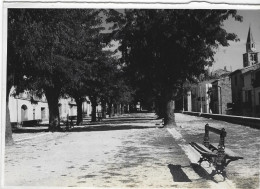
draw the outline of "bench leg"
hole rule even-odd
[[[212,157],[201,157],[198,162],[198,163],[200,166],[202,162],[205,161],[209,162],[209,166],[211,167],[214,161],[213,161]]]

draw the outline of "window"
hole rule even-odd
[[[237,75],[235,75],[235,86],[237,86]]]

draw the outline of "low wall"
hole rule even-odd
[[[220,120],[232,123],[239,124],[255,128],[260,129],[260,118],[250,117],[236,116],[230,115],[212,114],[196,112],[189,112],[185,111],[182,113],[195,116],[199,116],[207,118],[211,118],[216,120]]]

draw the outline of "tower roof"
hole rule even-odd
[[[254,43],[253,36],[251,31],[251,27],[249,25],[249,29],[247,39],[247,43]]]

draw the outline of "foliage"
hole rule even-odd
[[[227,32],[223,27],[223,21],[231,17],[238,21],[242,20],[241,16],[237,15],[235,10],[141,10],[138,9],[134,10],[125,10],[124,15],[113,10],[109,12],[107,22],[116,22],[113,26],[114,31],[112,35],[115,39],[119,40],[121,44],[119,48],[122,52],[122,58],[128,67],[128,72],[132,77],[139,88],[145,94],[149,93],[151,95],[163,99],[165,106],[170,100],[174,100],[184,81],[199,77],[200,74],[204,72],[205,68],[213,64],[214,60],[214,55],[219,45],[225,46],[229,46],[228,40],[238,41],[236,34]]]
[[[64,90],[65,84],[71,81],[71,74],[76,82],[70,84],[80,85],[81,83],[77,84],[79,70],[87,64],[80,63],[90,62],[98,55],[102,47],[99,42],[99,33],[103,28],[99,25],[103,22],[99,16],[101,10],[93,9],[78,10],[74,9],[9,9],[8,16],[9,21],[8,29],[10,34],[8,37],[8,69],[8,74],[12,75],[17,69],[19,74],[19,80],[12,80],[21,82],[11,83],[18,86],[23,89],[27,88],[35,90],[40,94],[44,92],[47,98],[50,110],[50,122],[56,124],[59,120],[58,109],[58,99]],[[55,121],[51,119],[58,119]],[[86,73],[82,73],[81,76]],[[69,59],[72,61],[67,61]]]

